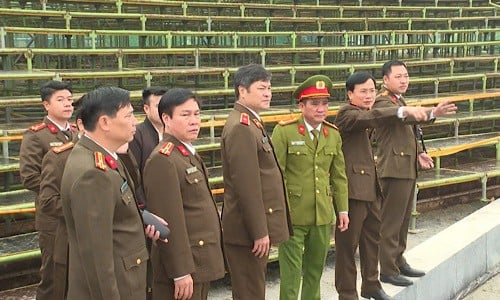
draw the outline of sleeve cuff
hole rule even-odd
[[[189,274],[179,277],[173,279],[174,281],[175,282],[185,278],[189,276]]]

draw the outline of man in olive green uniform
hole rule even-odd
[[[43,85],[40,91],[43,107],[48,112],[42,123],[31,126],[24,134],[20,150],[20,174],[23,185],[30,190],[37,194],[35,201],[36,212],[35,217],[35,226],[38,231],[39,243],[41,254],[41,263],[40,274],[41,280],[37,288],[36,300],[53,299],[53,255],[55,234],[57,226],[57,218],[43,212],[40,208],[39,198],[40,184],[40,178],[42,167],[42,160],[45,154],[53,147],[60,146],[72,140],[73,131],[75,130],[68,121],[71,117],[73,112],[71,87],[68,83],[56,81],[49,81]]]
[[[174,88],[163,95],[158,106],[159,113],[165,126],[163,141],[154,149],[146,163],[143,174],[145,192],[148,200],[148,210],[167,220],[171,231],[168,244],[153,245],[151,255],[153,270],[153,299],[183,299],[202,300],[207,299],[210,282],[224,277],[225,272],[222,245],[222,233],[219,215],[209,186],[207,170],[191,143],[197,139],[200,128],[200,108],[196,97],[190,90]]]
[[[411,210],[411,203],[414,193],[418,167],[425,169],[434,167],[432,158],[423,150],[418,141],[419,127],[411,124],[399,122],[395,123],[387,123],[374,130],[373,138],[374,144],[374,154],[377,158],[377,171],[379,176],[384,199],[381,210],[380,253],[381,281],[400,286],[407,286],[413,283],[402,275],[413,277],[419,277],[426,274],[422,271],[414,269],[408,264],[403,255],[406,248],[407,236]],[[409,82],[409,75],[405,64],[400,61],[387,61],[382,68],[384,86],[376,98],[373,108],[401,107],[406,105],[402,95],[406,92]],[[433,108],[428,108],[429,119],[430,123],[437,117],[456,112],[456,105],[446,102],[442,102]]]
[[[299,107],[302,112],[299,118],[281,122],[274,128],[272,139],[279,164],[284,175],[294,234],[290,239],[279,246],[280,281],[280,299],[297,300],[302,278],[301,300],[320,300],[320,281],[330,244],[331,224],[335,224],[336,215],[339,214],[339,230],[343,231],[348,228],[349,218],[347,214],[348,206],[347,184],[341,138],[335,126],[325,121],[332,84],[330,79],[323,75],[315,75],[304,81],[293,93],[293,97],[299,101]]]
[[[426,109],[421,107],[394,107],[371,109],[375,100],[376,92],[376,81],[370,73],[360,71],[353,74],[346,80],[346,86],[349,103],[340,108],[336,118],[335,123],[339,128],[342,138],[342,148],[345,159],[349,191],[349,214],[350,220],[349,229],[343,232],[337,230],[335,236],[335,272],[336,270],[335,284],[340,300],[359,300],[356,285],[356,267],[355,258],[356,250],[359,245],[362,279],[361,296],[365,298],[384,299],[389,299],[388,295],[384,292],[379,281],[378,267],[380,216],[380,210],[382,198],[370,141],[371,128],[403,121],[403,118],[424,120],[428,117]],[[399,119],[398,112],[404,117]]]
[[[132,140],[136,123],[129,97],[129,92],[115,87],[103,87],[88,93],[81,109],[81,117],[86,133],[76,144],[68,157],[61,183],[61,196],[68,234],[69,248],[68,286],[67,299],[117,299],[144,300],[146,296],[146,262],[148,257],[142,220],[133,194],[134,188],[131,178],[116,154],[117,148]]]
[[[229,271],[231,276],[233,299],[263,300],[265,296],[265,273],[271,244],[278,244],[287,240],[292,232],[282,174],[278,165],[270,139],[258,113],[269,107],[272,95],[271,90],[271,74],[259,65],[252,64],[239,68],[234,76],[237,101],[225,124],[222,134],[221,148],[224,183],[224,204],[222,212],[222,220],[225,252],[228,260]]]

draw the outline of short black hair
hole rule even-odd
[[[356,71],[356,72],[350,75],[346,81],[346,90],[349,91],[353,92],[355,88],[356,85],[364,83],[369,80],[371,79],[373,82],[375,87],[376,85],[376,80],[372,74],[366,71]]]
[[[72,92],[71,86],[68,82],[51,80],[46,82],[41,86],[40,91],[41,100],[44,101],[49,101],[51,96],[56,92],[62,90],[68,90],[71,94]]]
[[[382,77],[390,74],[393,66],[404,66],[407,70],[407,67],[405,63],[403,61],[399,60],[389,60],[391,61],[387,61],[382,67]]]
[[[96,125],[99,118],[104,115],[111,117],[115,117],[118,110],[130,104],[130,92],[126,90],[116,87],[101,87],[87,93],[81,107],[81,118],[85,129],[92,132],[96,129]]]
[[[248,90],[251,85],[255,82],[260,81],[270,81],[272,77],[271,73],[266,70],[262,65],[256,64],[250,64],[239,68],[234,75],[234,81],[235,95],[237,100],[239,97],[239,93],[238,88],[241,86]]]
[[[143,105],[149,105],[149,98],[151,95],[160,96],[164,95],[167,91],[167,89],[163,87],[153,86],[155,87],[149,87],[145,88],[142,92],[142,97]]]
[[[158,112],[161,120],[163,121],[162,115],[165,113],[170,117],[174,116],[173,115],[174,108],[184,103],[190,99],[194,99],[198,104],[201,108],[201,101],[197,97],[194,92],[187,89],[181,88],[173,88],[166,92],[161,98],[158,107]]]
[[[83,94],[80,98],[73,102],[73,106],[75,110],[75,120],[80,119],[81,119],[82,110],[81,108],[84,102],[87,97],[87,94]]]

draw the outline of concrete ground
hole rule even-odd
[[[466,296],[462,300],[496,300],[500,299],[500,264],[496,269],[496,274],[485,282],[472,291]]]
[[[465,204],[461,204],[443,209],[436,210],[421,214],[418,218],[417,223],[417,233],[409,234],[408,239],[408,248],[410,249],[428,238],[485,205],[480,202]],[[491,279],[483,283],[479,278],[479,284],[484,283],[474,290],[475,286],[471,285],[471,292],[457,299],[478,300],[500,299],[500,276],[498,274]],[[334,287],[334,256],[331,252],[328,257],[321,283],[321,289],[322,299],[337,299],[337,294]],[[269,265],[268,269],[266,295],[266,299],[271,300],[279,299],[279,269],[276,263]],[[231,292],[230,281],[227,277],[214,283],[213,284],[209,294],[209,299],[218,300],[227,300],[231,299]],[[11,300],[23,299],[28,300],[35,299],[35,286],[31,286],[11,291],[0,292],[0,299]],[[414,265],[417,269],[419,265]],[[360,282],[357,283],[359,288]]]

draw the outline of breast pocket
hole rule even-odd
[[[200,183],[204,181],[204,179],[203,175],[201,171],[197,170],[198,171],[186,175],[186,181],[190,184],[196,184]]]
[[[288,154],[290,155],[297,156],[306,155],[308,151],[308,149],[306,145],[293,145],[288,147]]]

